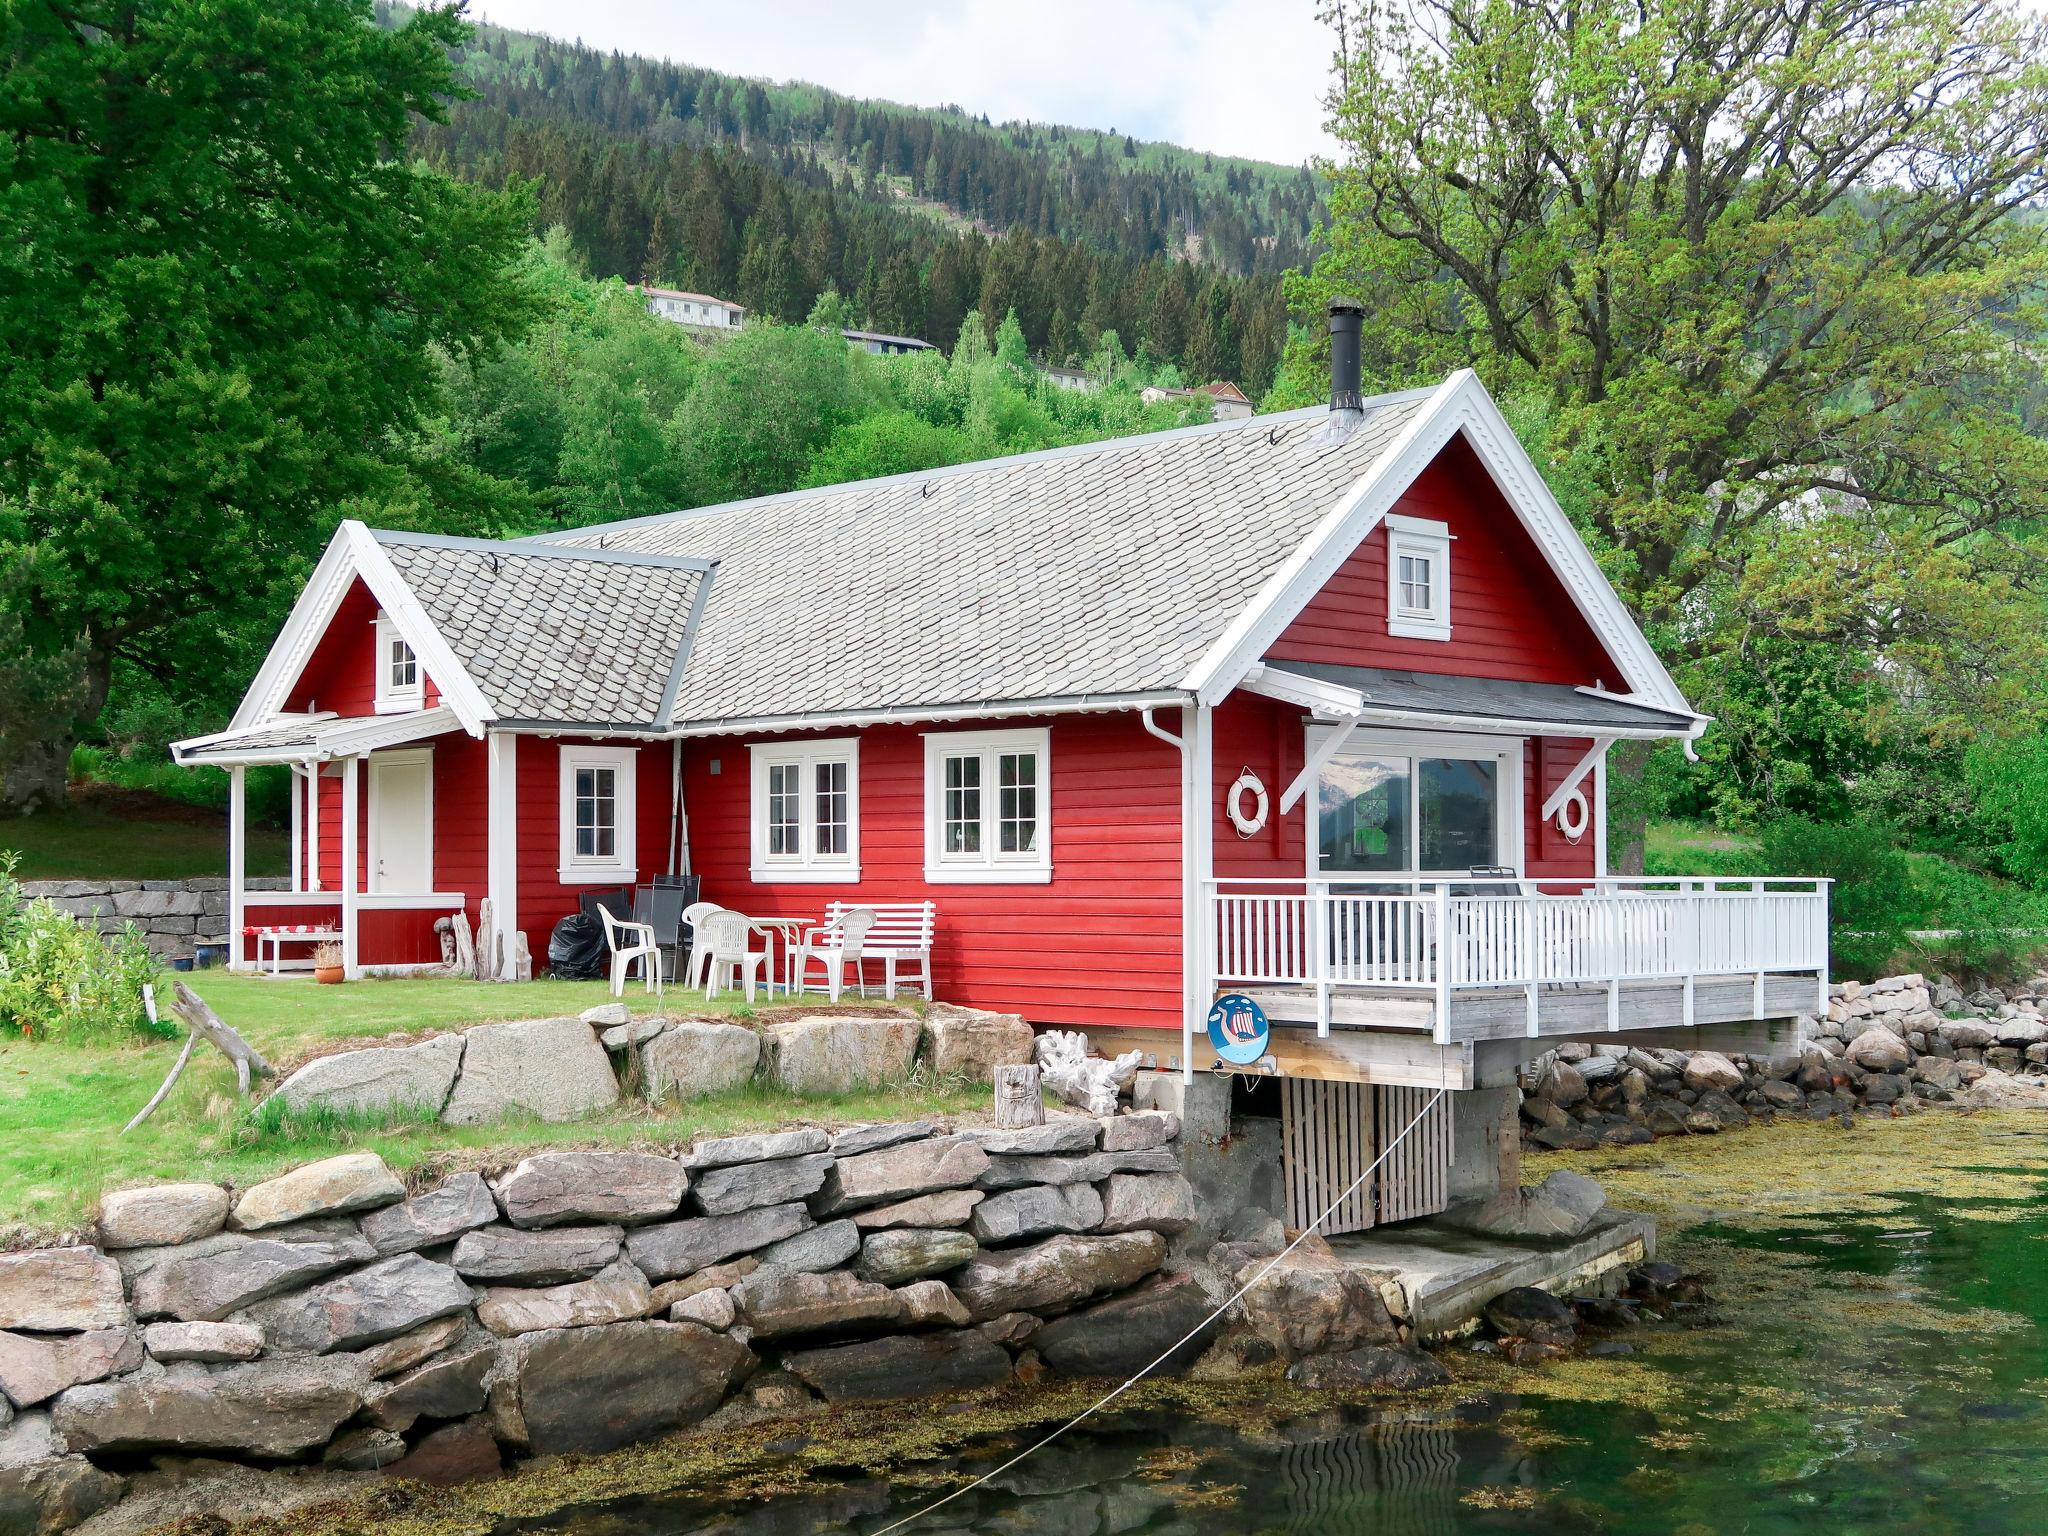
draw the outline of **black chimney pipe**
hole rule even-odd
[[[1328,303],[1331,378],[1330,407],[1332,412],[1359,412],[1363,409],[1360,388],[1360,347],[1363,306],[1356,300],[1339,296]]]

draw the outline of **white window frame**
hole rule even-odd
[[[424,666],[416,650],[387,615],[380,614],[375,621],[374,714],[413,713],[425,707],[425,677]],[[404,644],[412,659],[413,681],[409,686],[395,686],[391,680],[392,660],[391,651],[394,643]]]
[[[1526,870],[1527,831],[1524,824],[1525,738],[1472,733],[1462,734],[1394,730],[1368,733],[1360,729],[1346,739],[1338,755],[1410,759],[1409,845],[1420,859],[1420,798],[1415,759],[1492,760],[1500,765],[1496,785],[1497,848],[1497,866],[1512,868],[1519,879]],[[1343,879],[1356,882],[1419,880],[1470,880],[1470,869],[1389,871],[1382,874],[1323,871],[1320,866],[1319,805],[1320,773],[1300,802],[1305,812],[1305,867],[1309,881]],[[1317,724],[1307,727],[1305,749],[1309,761],[1337,726]]]
[[[1390,514],[1384,520],[1388,533],[1387,601],[1389,633],[1394,636],[1445,641],[1451,638],[1450,585],[1451,534],[1445,522]],[[1404,557],[1427,559],[1430,563],[1430,606],[1426,609],[1411,607],[1405,601],[1400,565]]]
[[[564,744],[559,753],[558,801],[559,819],[558,881],[565,885],[633,884],[637,875],[637,748]],[[614,770],[614,854],[607,858],[578,855],[576,848],[575,775],[582,767]]]
[[[928,883],[1049,883],[1052,878],[1052,818],[1050,730],[1044,727],[990,731],[946,731],[925,733],[925,878]],[[1037,848],[1031,852],[1005,854],[1000,851],[1000,806],[997,761],[1001,754],[1030,751],[1037,759]],[[975,755],[981,759],[981,849],[975,853],[948,853],[944,845],[946,758]]]
[[[854,883],[861,879],[859,737],[750,744],[750,876],[755,883]],[[816,767],[836,763],[845,764],[847,783],[847,848],[843,854],[819,854],[816,850]],[[771,855],[768,848],[768,809],[770,768],[791,765],[799,768],[798,851]]]

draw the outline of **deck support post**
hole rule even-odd
[[[493,731],[486,736],[487,770],[486,886],[492,917],[492,932],[478,935],[487,953],[499,961],[501,976],[510,973],[514,946],[513,936],[518,932],[517,887],[517,795],[516,776],[518,737],[507,732]]]
[[[1436,885],[1434,918],[1435,932],[1434,961],[1436,994],[1432,1038],[1437,1045],[1448,1045],[1451,1039],[1452,958],[1455,951],[1451,941],[1448,885],[1440,882]]]
[[[1607,1027],[1610,1032],[1619,1032],[1621,1028],[1620,1011],[1620,983],[1618,977],[1610,977],[1607,987]]]
[[[323,888],[320,855],[320,781],[322,774],[322,762],[316,758],[309,758],[305,764],[307,802],[306,877],[302,890],[319,893]]]
[[[250,969],[254,963],[242,960],[246,878],[246,768],[237,763],[230,770],[228,874],[228,938],[232,970]]]
[[[360,976],[358,933],[358,889],[360,878],[358,863],[359,829],[360,758],[352,755],[342,759],[341,830],[341,863],[340,878],[342,943],[344,975],[352,980]]]
[[[1329,886],[1323,882],[1310,882],[1308,889],[1307,941],[1312,949],[1307,963],[1309,974],[1313,979],[1316,1007],[1316,1031],[1319,1038],[1327,1038],[1330,1030],[1332,981],[1330,960],[1331,940],[1329,917]]]

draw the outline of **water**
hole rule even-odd
[[[1565,1532],[1628,1536],[1867,1532],[1985,1536],[2048,1531],[2048,1207],[2030,1176],[2019,1199],[1902,1191],[1867,1209],[1722,1220],[1679,1233],[1663,1254],[1705,1274],[1712,1300],[1700,1313],[1622,1333],[1634,1355],[1518,1368],[1465,1353],[1450,1359],[1459,1389],[1416,1404],[1382,1399],[1335,1406],[1284,1391],[1195,1406],[1188,1388],[1096,1422],[913,1529],[1008,1536],[1240,1536],[1271,1531],[1316,1536],[1453,1536],[1482,1532]],[[820,1464],[791,1442],[784,1492],[735,1500],[679,1495],[626,1499],[498,1525],[498,1536],[551,1530],[569,1536],[789,1536],[816,1531],[873,1532],[1004,1460],[1034,1434],[979,1438],[937,1460],[902,1462],[888,1475]]]

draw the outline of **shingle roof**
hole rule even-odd
[[[1360,423],[1343,433],[1321,407],[782,495],[548,537],[550,547],[640,551],[720,562],[672,715],[677,725],[986,701],[1025,701],[1171,691],[1356,480],[1387,451],[1429,392],[1416,391],[1368,400]]]
[[[199,745],[179,744],[183,761],[196,761],[218,756],[234,756],[283,748],[313,747],[321,730],[330,728],[338,718],[331,712],[279,721],[238,732],[223,732]]]
[[[659,725],[675,672],[688,651],[691,629],[710,575],[707,561],[641,553],[592,551],[378,531],[377,542],[501,720],[629,726]]]

